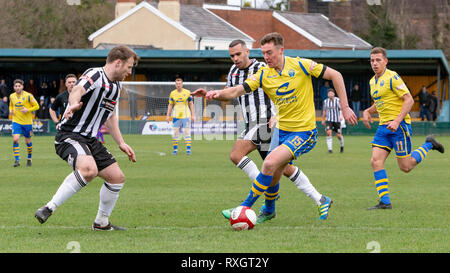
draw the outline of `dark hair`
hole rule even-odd
[[[20,83],[23,87],[24,85],[24,81],[21,79],[18,79],[14,80],[13,84],[15,85],[16,83]]]
[[[68,74],[65,76],[65,80],[66,82],[68,78],[73,78],[77,79],[76,75],[74,74]]]
[[[125,61],[132,57],[134,58],[135,65],[136,65],[139,58],[135,52],[130,48],[124,45],[120,45],[115,47],[110,50],[107,56],[106,63],[111,63],[118,59],[122,61]]]
[[[271,42],[276,46],[284,46],[284,40],[280,33],[274,32],[264,35],[260,42],[262,46],[263,45]]]
[[[239,39],[235,39],[237,40],[233,40],[229,45],[229,48],[231,48],[238,45],[239,43],[242,47],[246,47],[246,43],[243,40]]]
[[[375,54],[380,54],[380,53],[386,58],[387,56],[386,49],[385,49],[381,47],[376,47],[372,49],[370,53],[370,55]]]
[[[326,91],[329,92],[333,92],[333,94],[335,94],[335,90],[332,88],[330,88]]]

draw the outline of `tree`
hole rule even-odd
[[[114,19],[114,1],[108,0],[86,0],[80,1],[81,5],[69,5],[66,1],[60,0],[9,0],[7,1],[0,1],[0,18],[2,18],[2,23],[0,26],[0,47],[7,48],[90,48],[91,45],[87,38],[91,34]]]
[[[369,24],[369,28],[368,33],[362,34],[363,38],[371,44],[375,46],[380,46],[389,49],[398,48],[396,26],[389,18],[388,13],[388,8],[387,1],[383,0],[380,5],[367,6],[366,12],[366,16]]]

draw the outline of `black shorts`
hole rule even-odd
[[[253,125],[250,129],[250,125],[246,122],[245,129],[241,133],[238,138],[244,140],[249,140],[256,146],[259,153],[262,159],[265,159],[270,148],[271,139],[272,135],[272,130],[269,126],[269,123],[259,124]]]
[[[340,122],[336,122],[326,121],[325,124],[325,129],[326,131],[331,130],[337,133],[341,134],[341,124]]]
[[[93,156],[97,166],[98,171],[102,170],[116,162],[114,158],[104,146],[95,138],[88,138],[76,133],[63,132],[59,131],[55,137],[55,149],[57,154],[64,160],[68,162],[71,167],[75,170],[76,166],[76,162],[78,155],[88,155]]]

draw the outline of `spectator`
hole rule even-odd
[[[37,85],[35,84],[34,79],[30,79],[28,83],[25,88],[25,90],[33,95],[35,99],[38,99],[39,97],[39,90]]]
[[[49,88],[50,92],[50,97],[56,97],[59,93],[59,87],[56,80],[53,80],[52,83],[51,83]]]
[[[320,92],[319,91],[321,101],[319,102],[324,103],[322,102],[328,98],[328,89],[330,89],[329,82],[327,81],[325,81],[323,86],[321,87]]]
[[[420,117],[423,122],[425,118],[428,120],[428,109],[429,99],[429,95],[425,86],[422,86],[421,90],[418,95],[419,96],[420,110]]]
[[[0,98],[6,97],[8,98],[10,94],[10,93],[6,84],[5,79],[1,79],[0,86]]]
[[[438,99],[436,95],[436,91],[432,91],[431,95],[429,95],[428,115],[428,120],[435,122],[437,118],[437,113]]]
[[[8,119],[9,117],[9,109],[8,98],[9,97],[5,96],[0,100],[0,118],[3,119]]]
[[[39,105],[40,106],[38,110],[36,112],[36,117],[39,119],[49,119],[50,117],[48,108],[45,103],[45,99],[43,95],[42,97],[41,95]]]
[[[350,98],[352,102],[352,106],[353,110],[356,115],[356,116],[359,120],[360,112],[360,105],[362,96],[360,90],[359,91],[359,86],[358,84],[354,84],[354,86],[351,92],[351,94]]]
[[[40,96],[43,96],[45,101],[45,104],[48,108],[50,101],[50,90],[48,86],[47,82],[43,81],[40,90]]]

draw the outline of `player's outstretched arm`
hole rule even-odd
[[[236,98],[245,94],[245,90],[243,85],[237,85],[237,86],[226,88],[222,90],[213,90],[207,93],[206,95],[206,99],[209,100],[213,99],[221,101],[227,101]]]
[[[207,90],[202,88],[200,88],[191,93],[192,96],[197,97],[205,97],[207,92]]]
[[[106,121],[105,125],[108,129],[109,133],[117,144],[118,144],[121,151],[128,155],[129,161],[136,162],[136,157],[134,152],[132,148],[127,144],[125,142],[120,131],[118,123],[118,120],[115,113],[113,113],[111,117]]]
[[[349,107],[344,81],[341,73],[329,67],[327,67],[323,76],[324,79],[330,80],[332,81],[338,96],[340,100],[341,109],[343,114],[344,119],[350,124],[353,125],[357,124],[357,118],[352,109]]]

